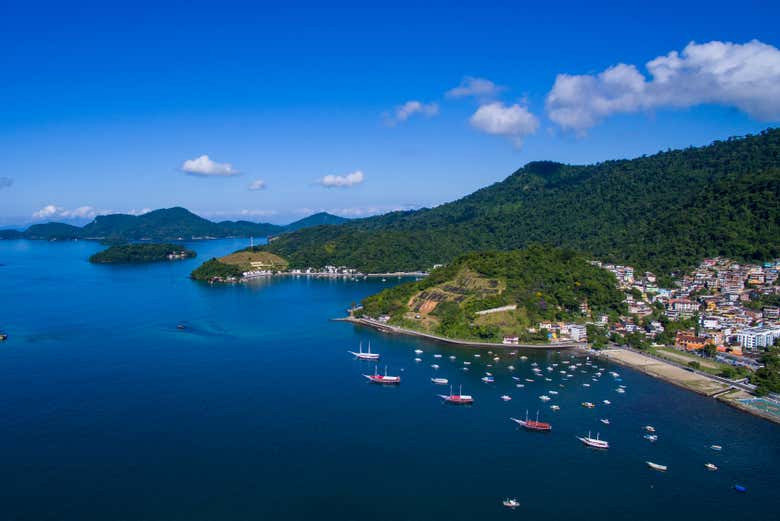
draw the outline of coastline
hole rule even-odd
[[[698,394],[716,399],[739,410],[762,418],[773,423],[780,424],[780,416],[767,413],[743,403],[738,400],[756,398],[747,392],[744,385],[726,379],[688,370],[667,361],[652,357],[646,354],[622,348],[611,348],[598,351],[591,351],[595,356],[606,359],[676,386]]]
[[[508,344],[465,340],[449,338],[391,325],[365,318],[349,317],[335,318],[331,320],[335,321],[346,322],[371,328],[384,333],[411,336],[456,345],[478,347],[503,348],[527,348],[534,349],[553,350],[585,348],[587,344],[571,342],[567,343],[545,344]]]

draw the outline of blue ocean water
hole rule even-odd
[[[456,348],[408,338],[392,337],[328,319],[343,315],[347,305],[396,282],[277,279],[233,286],[210,286],[189,280],[186,275],[204,259],[243,247],[246,241],[223,240],[191,243],[199,259],[139,266],[93,266],[85,260],[101,246],[90,242],[0,241],[0,327],[11,335],[0,347],[0,520],[209,520],[306,519],[345,520],[375,518],[472,520],[546,515],[552,519],[724,519],[771,518],[776,512],[780,465],[780,427],[622,367],[598,362],[607,371],[596,383],[589,372],[563,382],[558,371],[543,371],[553,382],[531,376],[530,364],[535,361],[544,369],[570,353],[523,351],[525,362],[502,353],[495,364],[484,350]],[[386,366],[403,380],[398,388],[370,385],[360,374],[372,372],[374,364],[354,360],[345,352],[369,341]],[[447,377],[477,399],[473,407],[444,406],[435,394],[448,390],[430,383],[433,375]],[[508,416],[524,416],[526,409],[554,425],[550,434],[519,431]],[[608,451],[589,450],[574,438],[591,430],[612,444]],[[654,424],[660,439],[653,445],[642,438],[642,425]],[[500,505],[504,497],[517,497],[522,506],[513,512]],[[620,372],[627,393],[618,395],[610,370]],[[647,469],[646,459],[669,466],[667,474]],[[546,405],[537,398],[551,389],[560,393]],[[536,380],[518,389],[510,375]],[[495,373],[495,385],[480,382],[485,370]],[[416,347],[424,349],[422,364],[413,362]],[[598,405],[592,411],[579,406],[586,399]],[[721,470],[708,473],[705,462],[714,462]],[[748,488],[744,495],[732,490],[736,482]],[[715,442],[725,447],[719,454],[708,447]],[[465,359],[472,362],[469,373],[461,370]],[[506,393],[514,398],[505,404],[498,397]]]

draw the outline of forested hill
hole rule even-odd
[[[760,134],[714,142],[709,146],[664,152],[628,160],[616,160],[585,166],[566,165],[552,162],[531,162],[504,180],[453,202],[431,209],[394,213],[350,222],[337,227],[329,226],[308,229],[278,237],[266,249],[287,259],[293,267],[345,265],[369,272],[422,269],[450,261],[463,252],[491,249],[509,250],[535,243],[569,247],[599,259],[622,262],[664,273],[690,267],[706,256],[723,255],[739,259],[758,260],[780,256],[780,129],[770,129]]]
[[[156,210],[142,215],[113,214],[96,217],[94,221],[82,227],[56,222],[33,225],[23,232],[12,230],[0,230],[0,238],[63,239],[99,239],[113,241],[122,241],[147,239],[154,240],[169,240],[211,237],[248,236],[262,237],[279,234],[321,224],[338,224],[348,219],[322,212],[283,226],[266,223],[256,223],[248,221],[229,221],[213,222],[199,216],[183,208],[176,207]]]

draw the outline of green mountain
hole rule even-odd
[[[624,311],[623,294],[619,291],[613,274],[590,264],[586,258],[570,250],[531,245],[528,249],[502,252],[469,253],[454,260],[445,267],[434,270],[429,277],[390,288],[363,300],[363,309],[356,314],[372,316],[389,315],[391,323],[417,330],[454,338],[499,341],[505,336],[518,336],[524,341],[543,341],[547,339],[546,332],[537,329],[539,321],[585,322],[589,314],[605,314],[616,316]],[[529,333],[528,328],[537,328],[536,333]]]
[[[82,227],[56,222],[33,225],[23,232],[12,230],[0,230],[0,238],[63,239],[98,239],[112,241],[152,240],[156,241],[208,237],[250,236],[263,237],[284,233],[289,230],[298,230],[308,226],[315,226],[321,224],[336,224],[346,221],[346,219],[325,213],[318,213],[285,226],[281,226],[267,223],[255,223],[247,221],[231,221],[213,222],[196,215],[184,208],[177,207],[166,209],[160,209],[138,216],[122,214],[113,214],[96,217],[92,222]]]
[[[265,248],[287,259],[292,267],[346,265],[367,272],[425,269],[439,263],[446,263],[464,252],[495,249],[509,250],[535,243],[572,248],[599,259],[626,263],[665,274],[695,265],[702,257],[720,255],[749,260],[761,260],[780,256],[780,129],[769,129],[760,134],[714,142],[709,146],[664,152],[628,160],[616,160],[585,166],[533,161],[503,180],[461,199],[435,208],[392,213],[333,226],[310,228],[278,237]]]
[[[98,264],[133,264],[176,260],[195,257],[197,252],[181,247],[183,246],[166,243],[142,243],[140,244],[129,244],[112,246],[100,252],[93,254],[89,259],[90,262]]]

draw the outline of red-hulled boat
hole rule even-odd
[[[469,395],[462,395],[462,386],[459,387],[459,392],[456,396],[452,391],[452,386],[450,386],[450,395],[437,395],[441,398],[447,403],[456,404],[470,404],[474,403],[474,398]]]
[[[551,424],[549,423],[539,421],[539,413],[537,410],[537,416],[536,420],[530,420],[528,417],[528,411],[526,411],[526,416],[525,420],[513,418],[509,418],[514,422],[528,430],[539,431],[548,432],[546,431],[551,431]]]
[[[401,380],[400,376],[388,376],[386,366],[384,375],[380,375],[376,369],[373,375],[368,375],[364,374],[363,376],[373,383],[382,384],[399,384]]]

